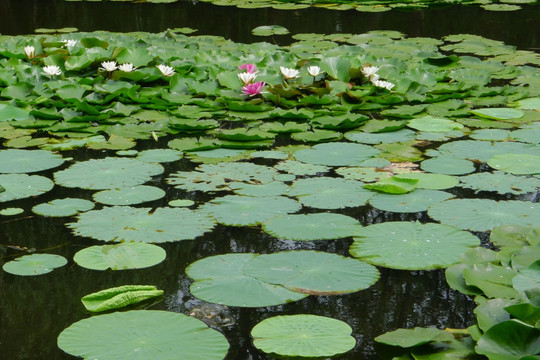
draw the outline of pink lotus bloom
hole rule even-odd
[[[250,96],[254,96],[260,94],[266,84],[265,82],[258,81],[260,82],[249,83],[242,87],[242,92],[246,95]]]
[[[244,70],[248,73],[255,73],[256,71],[256,65],[252,64],[243,64],[238,67],[240,71],[241,70]]]

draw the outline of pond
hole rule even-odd
[[[19,215],[0,214],[0,251],[3,265],[26,254],[57,254],[68,260],[65,265],[41,276],[20,276],[0,271],[0,350],[9,359],[73,359],[57,347],[57,337],[67,327],[93,315],[80,303],[84,295],[123,285],[154,285],[164,295],[127,307],[189,314],[222,333],[230,345],[226,359],[276,359],[253,345],[251,332],[255,325],[279,315],[312,314],[340,320],[350,325],[355,342],[351,350],[337,351],[336,359],[387,359],[376,337],[399,328],[430,327],[468,330],[475,342],[495,324],[511,318],[502,308],[520,301],[533,307],[533,285],[512,283],[512,277],[536,276],[533,260],[539,259],[534,229],[540,222],[538,203],[540,123],[538,34],[535,29],[536,5],[512,12],[489,12],[474,6],[368,13],[311,8],[295,10],[245,9],[187,2],[169,4],[23,1],[1,2],[0,12],[10,15],[0,26],[3,35],[27,35],[37,28],[75,27],[87,33],[5,36],[0,41],[0,209],[23,209]],[[245,274],[257,270],[253,258],[241,267],[242,276],[231,272],[211,284],[222,292],[198,290],[206,286],[194,263],[217,255],[282,253],[300,256],[292,260],[305,273],[316,272],[316,284],[296,286]],[[167,257],[138,269],[97,271],[85,264],[79,251],[120,239],[157,243]],[[325,291],[319,287],[330,273],[313,264],[314,253],[338,254],[363,267],[368,279],[348,279],[335,264],[346,290]],[[254,90],[253,96],[242,95],[238,65],[255,62],[263,91]],[[228,276],[288,291],[281,302],[272,302],[268,294],[226,282]],[[63,206],[35,206],[67,198],[86,199],[92,205],[62,216]],[[476,271],[484,265],[504,272],[505,280],[494,289]],[[265,37],[252,35],[252,28],[273,24],[285,26],[291,34]],[[108,70],[104,61],[115,58],[119,63],[135,63],[135,71]],[[479,304],[489,304],[498,321],[472,313]],[[459,335],[448,347],[461,354],[472,350],[469,342],[458,349]],[[510,313],[535,331],[533,319],[514,310]],[[396,233],[413,243],[412,256],[406,245],[391,242]],[[44,75],[42,65],[58,65],[62,74]],[[455,243],[445,248],[430,247],[431,238]],[[149,187],[118,194],[101,190],[134,188],[143,184]],[[33,44],[37,57],[25,55],[23,47]],[[320,74],[309,76],[306,65],[319,66]],[[197,36],[183,36],[184,27],[198,29]],[[171,76],[155,65],[171,64]],[[394,246],[382,253],[381,238]],[[374,249],[363,248],[368,239],[374,242]],[[440,333],[417,344],[436,341]],[[233,262],[232,257],[223,257],[217,263]],[[518,246],[506,238],[524,239]],[[187,200],[178,207],[171,200]],[[36,194],[23,188],[41,188]],[[282,28],[261,28],[270,33]],[[492,249],[503,248],[497,258]],[[73,47],[61,42],[74,39]],[[486,344],[477,351],[486,355]]]

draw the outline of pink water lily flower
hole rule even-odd
[[[242,92],[246,95],[250,96],[254,96],[260,94],[266,84],[265,82],[259,81],[258,82],[250,83],[242,87]]]
[[[257,65],[248,63],[249,64],[243,64],[239,66],[238,65],[239,70],[244,70],[248,73],[256,73],[256,66]]]

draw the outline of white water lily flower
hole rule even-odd
[[[77,40],[69,39],[63,41],[66,47],[75,47],[73,46],[77,45]]]
[[[299,76],[299,71],[294,69],[288,68],[287,68],[280,66],[280,70],[283,75],[285,79],[293,79]]]
[[[130,72],[134,70],[135,68],[133,64],[129,63],[126,63],[119,65],[118,68],[120,71],[126,72]]]
[[[28,59],[33,59],[35,56],[35,50],[34,46],[27,46],[23,48],[25,49],[24,50],[25,54]]]
[[[379,69],[379,67],[373,66],[363,66],[361,72],[362,70],[362,73],[365,77],[370,79],[370,81],[373,81],[378,80],[378,76],[379,77],[377,73]]]
[[[321,74],[322,72],[320,67],[318,66],[309,66],[307,69],[308,73],[312,76],[315,77]]]
[[[61,74],[61,71],[59,66],[53,65],[49,65],[51,66],[44,66],[43,69],[44,73],[50,76],[59,75]]]
[[[390,90],[396,85],[392,83],[387,81],[380,80],[376,80],[372,82],[375,86],[383,88],[387,88],[385,89]]]
[[[241,81],[246,85],[253,82],[255,79],[257,75],[257,73],[253,72],[252,73],[246,72],[242,73],[238,73],[238,76]]]
[[[110,72],[115,71],[117,68],[117,63],[114,61],[105,61],[101,63],[102,67],[102,69],[107,71]]]
[[[174,75],[175,71],[172,67],[166,65],[160,64],[161,65],[157,65],[157,67],[161,72],[164,76],[170,76]]]

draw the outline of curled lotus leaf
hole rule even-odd
[[[150,180],[153,176],[161,174],[165,169],[160,165],[153,163],[148,163],[129,158],[122,158],[111,157],[103,159],[94,159],[76,163],[65,170],[59,171],[54,174],[55,183],[68,187],[77,187],[87,189],[108,189],[140,185]]]
[[[129,241],[153,243],[169,242],[183,240],[192,240],[210,230],[214,227],[215,223],[214,219],[203,213],[181,208],[173,208],[163,207],[155,209],[149,208],[138,208],[127,206],[113,206],[87,212],[78,215],[76,222],[66,224],[76,235],[89,237],[103,241]]]
[[[120,308],[141,302],[152,298],[161,296],[163,294],[163,290],[157,290],[156,286],[148,285],[123,285],[123,286],[106,289],[101,291],[86,295],[80,299],[81,300],[86,309],[92,312],[101,312]]]

